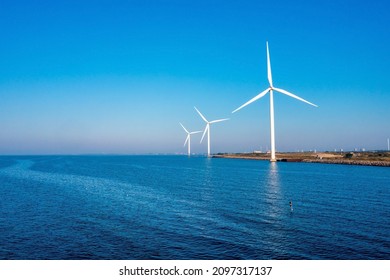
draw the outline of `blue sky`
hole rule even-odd
[[[264,97],[233,115],[232,111],[267,87],[266,56],[266,41],[269,41],[274,85],[285,89],[320,106],[316,108],[275,92],[276,147],[279,151],[353,149],[385,149],[390,132],[390,81],[388,69],[390,62],[390,3],[384,0],[360,1],[114,1],[14,1],[2,0],[0,6],[0,154],[101,154],[186,153],[183,145],[186,135],[179,125],[180,121],[190,130],[204,129],[204,124],[192,106],[197,106],[208,119],[231,118],[228,122],[212,125],[212,152],[242,152],[269,148],[269,97]],[[192,152],[206,153],[206,143],[199,144],[201,134],[193,137]]]

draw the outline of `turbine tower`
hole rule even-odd
[[[207,131],[208,137],[208,157],[210,157],[210,126],[211,124],[228,120],[230,119],[220,119],[212,121],[208,121],[201,113],[196,107],[194,107],[195,109],[201,117],[206,123],[206,126],[201,139],[200,143],[202,143],[204,137]]]
[[[184,147],[188,141],[188,156],[190,156],[191,152],[191,135],[199,133],[203,132],[202,131],[198,131],[190,132],[182,125],[184,124],[179,123],[187,134],[187,137],[184,143]]]
[[[270,57],[269,53],[268,42],[266,42],[267,52],[267,76],[268,74],[269,87],[265,90],[244,104],[233,111],[232,113],[234,113],[246,106],[259,99],[266,95],[269,91],[270,97],[270,123],[271,157],[271,161],[276,161],[275,152],[275,138],[274,115],[274,110],[273,91],[276,91],[294,98],[313,106],[318,107],[318,106],[291,93],[283,89],[277,88],[273,86],[272,79],[271,68]]]

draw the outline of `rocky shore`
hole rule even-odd
[[[308,152],[304,153],[276,153],[277,161],[286,162],[299,162],[314,163],[333,164],[356,165],[390,167],[390,152],[355,152],[337,153],[327,152],[319,153]],[[237,153],[235,154],[217,154],[212,157],[219,158],[245,159],[258,160],[270,160],[270,155],[266,153]]]

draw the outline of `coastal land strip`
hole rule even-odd
[[[301,162],[316,163],[335,164],[358,165],[373,166],[390,167],[390,152],[386,151],[370,151],[368,152],[294,152],[276,153],[277,161],[286,162]],[[248,159],[253,160],[270,160],[270,153],[265,153],[255,152],[253,153],[219,153],[212,156],[215,158]]]

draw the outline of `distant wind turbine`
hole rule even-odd
[[[203,132],[202,131],[198,131],[190,132],[182,125],[184,124],[179,123],[187,134],[187,137],[184,143],[184,147],[188,142],[188,156],[190,156],[191,152],[191,135],[199,133]]]
[[[263,97],[269,92],[270,94],[270,125],[271,149],[271,161],[276,161],[275,152],[275,138],[274,117],[274,108],[273,95],[273,91],[276,91],[294,98],[313,106],[318,107],[318,106],[293,94],[283,89],[277,88],[273,86],[272,79],[271,68],[270,57],[269,53],[268,42],[266,42],[267,52],[267,71],[268,75],[269,87],[265,90],[244,104],[233,111],[232,113],[234,113],[253,102]]]
[[[195,109],[201,117],[206,123],[206,126],[204,131],[200,142],[202,143],[204,137],[207,131],[208,137],[208,157],[210,157],[210,124],[211,124],[228,120],[230,119],[220,119],[212,121],[208,121],[201,113],[196,107],[194,107]]]

